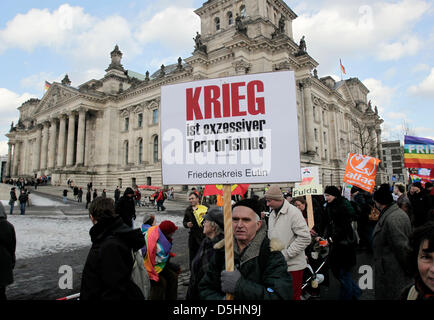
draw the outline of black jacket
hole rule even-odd
[[[0,287],[4,287],[12,283],[13,283],[13,269],[15,265],[16,257],[15,258],[16,241],[16,237],[15,230],[12,224],[7,221],[3,206],[0,203],[0,269]]]
[[[91,202],[92,198],[91,200],[91,193],[89,190],[86,195],[86,200],[87,202]]]
[[[17,201],[17,197],[15,191],[10,191],[10,200],[15,201]]]
[[[422,225],[427,222],[429,218],[429,214],[431,207],[431,201],[430,197],[425,190],[422,190],[418,193],[413,194],[408,193],[408,197],[410,201],[412,208],[413,215],[412,220],[413,227],[417,227]]]
[[[132,227],[132,219],[136,219],[134,197],[128,197],[130,196],[124,194],[119,200],[120,201],[116,202],[115,209],[116,213],[123,219],[124,223],[131,227]]]
[[[353,207],[348,200],[342,197],[339,197],[330,203],[327,203],[325,210],[325,214],[321,222],[320,230],[324,230],[323,237],[327,239],[332,238],[331,250],[329,255],[331,268],[334,273],[338,273],[341,268],[348,270],[356,264],[356,244],[346,244],[347,240],[354,235],[351,223],[355,215]]]
[[[199,247],[205,237],[203,233],[203,227],[199,226],[193,212],[192,206],[191,205],[186,208],[184,215],[183,222],[183,226],[188,229],[187,223],[189,222],[193,222],[193,227],[189,229],[189,236],[197,245]]]
[[[99,222],[92,227],[90,231],[92,246],[90,250],[83,270],[80,295],[80,300],[143,300],[144,298],[140,290],[131,279],[131,275],[133,264],[132,250],[137,251],[145,245],[144,237],[139,228],[134,230],[124,224],[121,218],[117,216],[108,220]]]

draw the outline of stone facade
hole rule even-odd
[[[121,184],[128,186],[135,184],[161,184],[161,153],[159,145],[160,128],[159,123],[160,87],[164,85],[203,79],[282,70],[293,70],[296,76],[300,150],[302,166],[319,166],[323,185],[342,183],[347,153],[368,150],[370,155],[381,157],[381,120],[367,101],[368,89],[356,78],[336,82],[330,77],[318,78],[316,70],[318,63],[310,56],[304,39],[297,44],[293,37],[292,21],[298,17],[282,0],[209,0],[194,12],[201,18],[201,33],[196,39],[195,49],[191,56],[171,66],[163,66],[151,76],[125,70],[121,63],[122,54],[117,45],[111,54],[111,63],[102,79],[89,81],[77,87],[72,86],[68,76],[60,83],[53,83],[42,99],[29,100],[19,107],[20,117],[18,124],[8,132],[9,148],[7,177],[51,175],[53,183],[64,185],[69,178],[82,185],[92,181],[95,186],[112,187]],[[354,141],[369,141],[369,148],[363,147]],[[366,129],[361,132],[360,123]]]

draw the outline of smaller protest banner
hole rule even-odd
[[[301,175],[302,181],[299,183],[295,183],[295,186],[293,190],[293,197],[303,196],[308,195],[323,195],[323,188],[319,180],[319,167],[305,167],[301,169]]]
[[[344,178],[344,182],[360,188],[371,193],[375,186],[375,181],[377,170],[380,160],[376,158],[360,154],[350,153],[348,159],[345,172]]]
[[[312,195],[319,195],[323,194],[323,189],[320,183],[319,178],[319,167],[305,167],[301,169],[301,176],[302,180],[300,183],[296,183],[293,192],[293,197],[306,196],[308,225],[310,229],[314,226],[314,218],[312,200]]]

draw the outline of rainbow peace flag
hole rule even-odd
[[[421,168],[434,169],[434,140],[419,137],[409,136],[404,136],[404,166],[408,168]]]

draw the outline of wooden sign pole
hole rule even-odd
[[[224,219],[224,228],[225,250],[225,263],[226,271],[234,271],[234,261],[233,238],[232,216],[231,193],[231,185],[224,184],[223,187],[223,197]],[[226,293],[226,300],[233,300],[234,298],[233,294]]]
[[[308,225],[309,229],[312,229],[314,225],[314,218],[312,200],[312,195],[306,195],[307,213]]]

